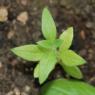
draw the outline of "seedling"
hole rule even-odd
[[[44,8],[42,15],[42,31],[43,35],[45,38],[45,40],[38,41],[36,44],[31,44],[18,47],[12,49],[11,51],[13,52],[20,57],[26,60],[31,61],[38,61],[39,63],[36,67],[34,71],[34,77],[39,79],[40,84],[41,84],[46,81],[46,80],[51,72],[55,67],[56,64],[59,63],[67,73],[71,76],[75,78],[81,79],[83,77],[81,72],[78,66],[83,64],[87,62],[81,57],[74,52],[75,51],[70,50],[70,47],[72,43],[73,39],[73,27],[71,27],[66,30],[57,38],[57,30],[53,19],[48,9],[46,8]]]

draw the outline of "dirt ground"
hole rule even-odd
[[[62,31],[70,26],[73,26],[74,28],[75,35],[72,47],[70,48],[74,50],[87,60],[87,64],[84,64],[86,65],[80,67],[84,75],[84,79],[80,81],[84,81],[89,83],[95,86],[95,35],[95,0],[0,0],[0,9],[5,8],[7,13],[7,17],[4,21],[0,21],[0,95],[39,95],[41,85],[39,85],[38,80],[33,78],[33,71],[36,65],[36,63],[30,62],[28,62],[19,58],[13,54],[10,50],[10,49],[14,47],[23,45],[25,44],[34,43],[39,40],[43,38],[42,34],[41,33],[41,17],[42,11],[45,6],[48,6],[53,16],[57,26],[58,32],[59,35]],[[58,64],[53,72],[52,72],[47,81],[55,79],[61,77],[65,76],[63,70]],[[22,14],[23,15],[25,16],[23,18]]]

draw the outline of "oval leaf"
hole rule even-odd
[[[65,49],[69,49],[72,43],[73,37],[73,27],[71,27],[69,28],[63,32],[60,36],[60,39],[63,41],[61,46],[60,47],[60,51]]]
[[[60,53],[60,57],[63,63],[64,64],[68,66],[75,66],[85,64],[86,62],[83,58],[76,54],[74,51],[70,50],[66,50],[61,52]]]
[[[53,19],[48,9],[46,8],[44,8],[42,15],[42,32],[45,38],[49,40],[54,40],[56,37],[56,27]]]
[[[23,46],[22,46],[11,49],[11,51],[17,55],[18,56],[26,60],[31,61],[39,61],[44,55],[44,54],[43,50],[36,45],[25,45]]]
[[[95,88],[92,86],[88,84],[82,82],[74,81],[76,80],[72,81],[74,80],[70,81],[65,79],[59,79],[48,83],[42,87],[41,94],[42,95],[95,95]]]
[[[62,66],[66,73],[73,77],[78,79],[82,79],[83,77],[83,75],[79,68],[76,66],[67,66],[63,64]]]

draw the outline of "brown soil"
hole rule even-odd
[[[74,0],[43,0],[42,2],[39,0],[0,0],[0,8],[3,7],[7,9],[8,13],[8,19],[5,21],[0,22],[0,95],[39,95],[40,89],[41,87],[36,79],[33,78],[33,72],[34,68],[36,65],[36,63],[30,62],[28,62],[19,58],[13,54],[10,50],[10,49],[14,47],[23,45],[25,44],[34,43],[39,40],[43,38],[42,34],[41,33],[41,17],[42,9],[46,6],[48,6],[52,13],[56,23],[58,31],[58,35],[59,34],[65,29],[70,26],[74,26],[75,35],[72,47],[70,47],[82,56],[87,60],[87,64],[83,66],[80,67],[84,75],[84,79],[81,81],[85,81],[92,84],[93,85],[95,85],[95,57],[94,59],[95,53],[95,4],[94,0],[76,0],[74,3]],[[64,75],[61,67],[57,65],[55,69],[49,77],[47,81],[55,79],[58,77],[63,77]],[[18,16],[23,12],[27,12],[28,16],[27,20],[24,25],[23,20],[18,20]]]

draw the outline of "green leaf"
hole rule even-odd
[[[61,46],[62,42],[62,40],[60,39],[56,39],[54,43],[54,47],[59,48]]]
[[[49,40],[54,40],[56,37],[56,27],[53,19],[48,9],[46,8],[44,8],[42,15],[42,32],[45,38]]]
[[[34,70],[34,78],[39,78],[39,65],[38,63]]]
[[[44,40],[37,42],[38,45],[44,48],[50,49],[51,48],[56,48],[60,47],[60,46],[62,42],[62,40],[58,39],[57,39],[53,41],[49,40]]]
[[[42,84],[48,77],[51,72],[54,68],[56,64],[57,61],[56,56],[54,52],[47,52],[49,53],[45,55],[37,66],[34,71],[34,77],[37,78],[38,76],[40,84]]]
[[[64,64],[68,66],[76,66],[81,65],[86,63],[86,61],[81,57],[74,52],[75,51],[70,50],[67,50],[60,52],[60,57],[63,63]]]
[[[60,47],[60,51],[64,50],[65,49],[69,49],[72,43],[73,37],[73,27],[71,27],[69,28],[63,32],[60,36],[60,39],[63,40],[62,45]]]
[[[83,77],[83,75],[79,68],[76,66],[67,66],[63,64],[62,65],[63,68],[67,73],[68,74],[73,77],[78,79],[82,79]]]
[[[41,95],[95,95],[95,88],[92,86],[86,83],[73,80],[71,81],[64,79],[59,79],[52,81],[44,85],[41,90]]]
[[[42,40],[36,43],[38,44],[38,45],[44,48],[52,48],[53,44],[53,42],[49,40]]]
[[[45,52],[44,52],[42,48],[40,48],[36,45],[31,45],[33,44],[29,45],[26,45],[18,47],[12,49],[10,50],[18,56],[26,60],[31,61],[38,61],[43,57]]]

